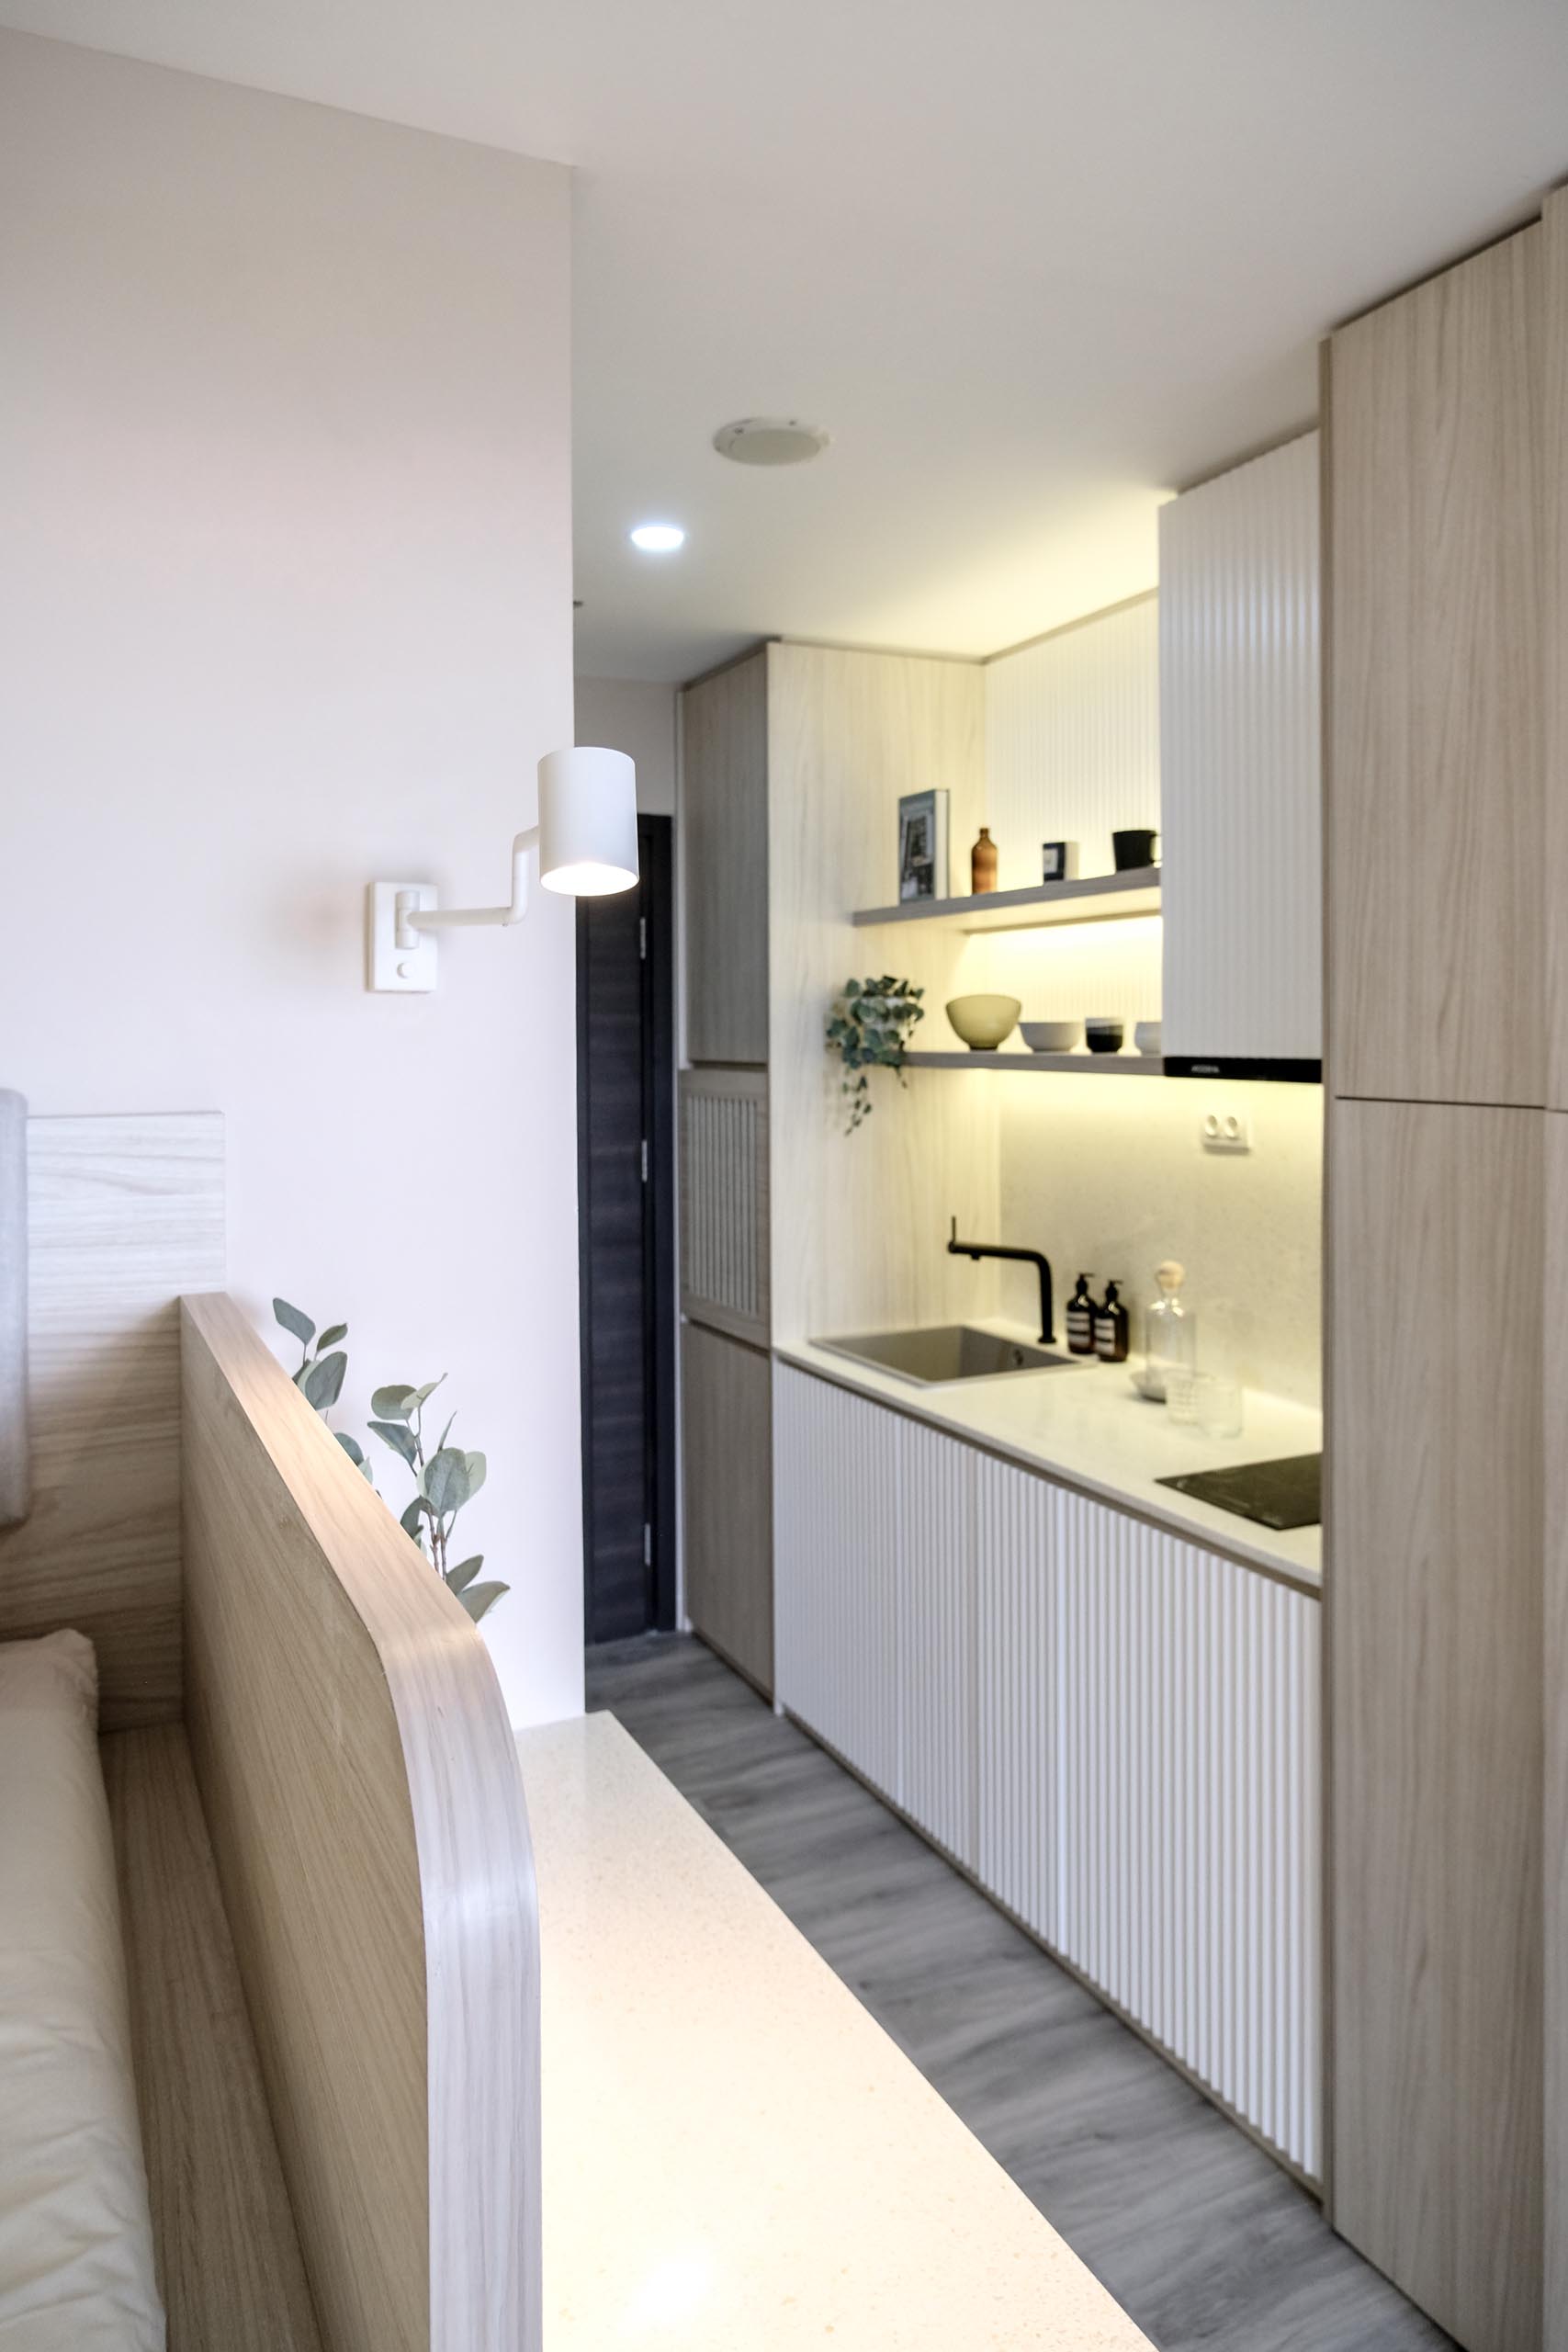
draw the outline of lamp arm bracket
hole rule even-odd
[[[512,851],[512,892],[509,905],[468,909],[419,909],[412,893],[400,893],[397,902],[397,944],[400,949],[416,946],[419,933],[457,927],[514,925],[525,918],[538,869],[539,828],[536,825],[516,833]]]

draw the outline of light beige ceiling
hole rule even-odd
[[[577,182],[576,474],[580,667],[592,673],[682,677],[764,631],[969,652],[993,650],[1150,584],[1160,495],[1313,418],[1316,339],[1327,325],[1521,219],[1568,166],[1568,6],[1561,0],[0,0],[0,22],[574,164]],[[773,474],[728,465],[709,446],[718,424],[752,413],[798,414],[831,432],[832,448],[810,467]],[[675,559],[639,556],[626,533],[645,517],[680,520],[691,537]]]

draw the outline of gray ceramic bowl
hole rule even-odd
[[[1030,1050],[1036,1053],[1067,1053],[1076,1049],[1082,1040],[1084,1023],[1077,1020],[1021,1022],[1021,1035]]]

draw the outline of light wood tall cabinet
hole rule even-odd
[[[773,1689],[773,1638],[770,1223],[768,1210],[769,894],[769,651],[766,647],[686,688],[682,697],[681,851],[684,938],[685,1068],[681,1078],[681,1238],[683,1611],[694,1629],[766,1692]]]
[[[1331,1082],[1340,1093],[1374,1098],[1541,1103],[1545,1035],[1540,548],[1543,461],[1543,230],[1533,225],[1337,332],[1330,343],[1328,529],[1334,581],[1330,707]]]
[[[1334,2224],[1472,2352],[1564,2352],[1568,2345],[1568,2077],[1560,2051],[1568,2027],[1568,1611],[1562,1432],[1568,1424],[1563,1170],[1548,1070],[1568,1067],[1568,1038],[1549,978],[1549,843],[1563,835],[1562,657],[1543,589],[1563,575],[1562,422],[1568,404],[1567,247],[1558,198],[1546,217],[1333,335],[1325,364],[1329,1344],[1325,1620],[1329,1736],[1330,2097],[1327,2205]]]
[[[1543,1114],[1531,1109],[1344,1101],[1333,1115],[1332,1700],[1334,2075],[1331,2211],[1336,2225],[1466,2346],[1520,2352],[1541,2342],[1542,2012],[1540,1611],[1542,1525],[1541,1304]]]
[[[684,1434],[683,1547],[686,1613],[699,1633],[762,1690],[772,1692],[773,1671],[772,1480],[772,1373],[767,1351],[687,1320],[682,1334],[682,1416]]]
[[[687,1057],[694,1063],[763,1065],[768,1059],[768,652],[765,648],[684,689],[682,698],[682,862],[686,953],[685,1030]]]

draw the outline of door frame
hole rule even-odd
[[[648,1604],[650,1625],[668,1632],[676,1624],[678,1577],[678,1489],[676,1197],[675,931],[673,822],[670,816],[637,814],[641,939],[646,973],[642,1029],[642,1125],[648,1146],[648,1196],[643,1238],[645,1469],[652,1557],[649,1566]],[[587,911],[580,900],[576,939],[577,1133],[580,1275],[580,1375],[582,1431],[582,1506],[584,1538],[584,1631],[588,1632],[593,1507],[591,1447],[592,1382],[589,1334],[591,1286],[586,1237],[590,1105],[587,1003]]]

